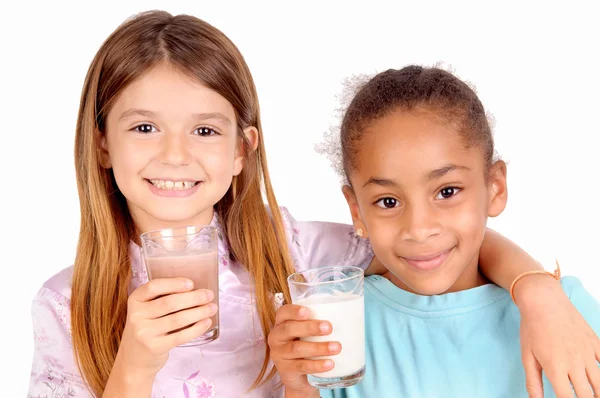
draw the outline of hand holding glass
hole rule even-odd
[[[341,345],[342,349],[339,355],[311,358],[312,359],[331,359],[335,365],[333,369],[323,373],[308,375],[308,381],[313,387],[330,389],[348,387],[358,383],[364,378],[365,368],[364,299],[363,293],[364,275],[363,270],[357,267],[341,267],[337,266],[313,269],[293,274],[287,278],[293,304],[307,307],[310,311],[309,319],[328,321],[332,324],[332,333],[328,335],[303,338],[301,340],[312,342],[338,341]]]
[[[218,243],[217,230],[211,226],[188,226],[147,232],[141,235],[143,254],[149,279],[181,277],[188,278],[194,282],[194,289],[208,289],[214,293],[214,303],[218,305],[218,252],[217,247]],[[211,319],[212,323],[208,330],[201,336],[181,346],[192,346],[206,344],[218,338],[219,334],[219,317],[218,311]]]

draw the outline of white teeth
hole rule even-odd
[[[166,190],[182,190],[189,189],[195,186],[198,183],[191,181],[180,181],[158,180],[149,180],[155,187]]]

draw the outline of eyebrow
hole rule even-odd
[[[462,170],[466,171],[470,171],[471,169],[465,166],[450,164],[443,167],[433,170],[427,174],[427,180],[429,181],[437,179],[442,177],[453,171]],[[376,185],[385,187],[396,188],[400,186],[397,182],[392,179],[376,177],[370,177],[367,181],[363,186],[364,188],[370,185]]]
[[[431,181],[442,177],[453,171],[457,171],[461,170],[466,171],[470,171],[471,169],[465,166],[451,164],[446,165],[446,166],[433,170],[427,174],[427,180]]]
[[[217,119],[229,126],[232,124],[231,120],[226,116],[221,113],[217,112],[213,112],[209,113],[196,113],[192,115],[195,118],[201,120]]]
[[[191,116],[199,120],[204,120],[215,119],[219,120],[228,126],[232,124],[231,120],[226,116],[221,113],[217,112],[211,112],[207,113],[195,113]],[[147,110],[135,108],[126,111],[121,114],[119,120],[123,120],[131,117],[137,115],[147,117],[155,117],[157,113]]]
[[[397,187],[399,186],[394,180],[390,179],[376,177],[372,177],[367,180],[367,181],[363,186],[363,188],[368,186],[371,185],[376,185],[386,187]]]
[[[140,109],[136,109],[134,108],[135,109],[130,109],[122,113],[118,120],[121,120],[126,119],[131,117],[137,115],[148,117],[156,116],[155,115],[155,113],[147,110]]]

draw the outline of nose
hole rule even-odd
[[[435,214],[435,210],[431,208],[428,204],[420,204],[414,205],[406,206],[401,222],[402,223],[401,232],[401,239],[415,243],[425,243],[430,239],[440,235],[442,228],[438,218]]]
[[[162,146],[159,159],[161,163],[173,166],[180,166],[190,164],[191,155],[189,148],[189,144],[187,141],[187,135],[174,132],[169,132],[164,135],[162,142]]]

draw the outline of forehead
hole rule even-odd
[[[445,166],[451,164],[467,167],[471,169],[483,169],[484,161],[482,151],[477,147],[467,148],[461,133],[451,126],[446,124],[427,111],[412,111],[408,112],[399,110],[391,113],[373,122],[362,132],[356,156],[356,169],[353,173],[367,179],[375,175],[396,178],[404,178],[429,172]]]
[[[230,102],[217,92],[203,85],[201,81],[195,79],[172,67],[165,65],[161,65],[151,69],[127,86],[118,96],[111,109],[110,113],[119,114],[132,108],[148,110],[155,113],[183,116],[201,112],[220,112],[235,121],[235,112]]]

